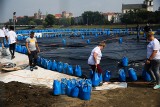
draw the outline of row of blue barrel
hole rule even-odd
[[[49,70],[58,71],[60,73],[68,74],[69,75],[73,75],[79,77],[83,76],[82,75],[81,65],[80,67],[80,65],[76,65],[76,67],[75,68],[71,67],[73,66],[66,63],[58,62],[54,61],[56,60],[52,61],[44,58],[38,57],[37,61],[39,66],[43,67],[44,68]]]
[[[137,79],[137,75],[134,69],[132,68],[131,67],[128,71],[129,77],[131,80],[132,81],[136,81]],[[119,72],[119,80],[122,81],[126,81],[126,72],[125,74],[126,70],[122,69],[120,69]],[[146,81],[151,81],[151,77],[149,73],[147,71],[143,70],[142,74],[142,78]],[[123,57],[122,59],[122,63],[123,67],[128,67],[128,65],[129,61],[127,57]]]
[[[92,86],[94,87],[98,86],[101,82],[109,82],[111,77],[111,72],[107,70],[106,71],[104,75],[97,73],[99,72],[93,72],[91,69],[90,74],[90,78],[92,82]]]
[[[128,73],[129,77],[131,81],[137,81],[138,80],[136,72],[133,68],[129,68]],[[119,81],[124,82],[126,81],[126,73],[124,69],[120,69],[119,72]],[[143,70],[142,74],[142,78],[146,81],[151,81],[151,77],[149,73],[147,71]]]
[[[26,40],[29,36],[22,36],[18,35],[17,38],[18,41]]]
[[[25,40],[30,36],[17,36],[17,40],[20,41]],[[43,37],[37,36],[35,37],[38,38],[44,38],[47,37],[45,38],[53,37],[55,36],[50,35],[52,36],[47,36],[49,35],[45,36],[41,36]],[[62,39],[63,46],[64,45],[66,45],[66,39]],[[90,39],[87,39],[86,42],[88,44],[90,44]],[[84,36],[82,34],[81,38],[84,39]],[[97,35],[96,36],[97,38]]]
[[[81,80],[73,79],[67,80],[66,78],[62,78],[61,81],[55,80],[54,79],[53,88],[53,95],[67,95],[74,98],[79,98],[83,100],[89,100],[91,99],[92,83],[90,79],[79,79]]]
[[[16,52],[22,53],[23,54],[27,54],[28,52],[26,46],[16,45]]]
[[[59,33],[63,32],[66,33],[79,32],[86,33],[90,32],[94,33],[95,32],[103,32],[108,34],[108,32],[109,34],[111,30],[113,33],[113,34],[128,33],[128,29],[45,29],[43,30],[17,30],[16,33],[19,34],[28,34],[32,31],[36,32],[37,33],[48,33],[52,32],[55,33]]]
[[[137,75],[134,69],[133,68],[129,68],[128,72],[130,80],[133,81],[137,81]],[[119,81],[124,82],[126,81],[126,74],[124,69],[120,69],[118,73],[119,73]]]
[[[64,73],[70,75],[74,75],[78,77],[81,77],[82,76],[82,72],[81,67],[80,65],[76,65],[75,69],[72,67],[73,66],[66,63],[58,62],[54,61],[56,60],[52,61],[44,58],[42,58],[39,56],[38,55],[37,63],[38,65],[46,69],[61,72],[59,73]],[[23,54],[27,54],[28,51],[27,50],[26,46],[16,45],[16,52],[22,53]]]

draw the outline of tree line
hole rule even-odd
[[[141,24],[150,23],[155,24],[159,23],[160,25],[160,11],[151,12],[147,11],[129,11],[128,13],[124,14],[121,18],[121,23],[130,24]]]
[[[19,25],[43,25],[45,27],[49,26],[49,27],[53,25],[61,25],[65,26],[76,25],[103,25],[112,24],[114,21],[114,17],[112,17],[111,21],[107,21],[109,20],[101,13],[97,11],[95,12],[89,11],[87,11],[83,13],[82,14],[79,18],[78,16],[77,19],[73,17],[71,18],[62,18],[56,19],[54,15],[50,14],[47,15],[45,19],[45,20],[38,19],[34,19],[34,17],[31,17],[25,16],[22,18],[18,18],[16,24]],[[129,11],[128,13],[124,14],[122,14],[120,20],[121,18],[121,24],[137,24],[154,23],[160,23],[160,11],[151,12],[147,11]]]

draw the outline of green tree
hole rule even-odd
[[[141,24],[152,23],[160,23],[160,19],[159,21],[160,17],[160,11],[151,12],[143,10],[139,10],[135,11],[130,11],[126,14],[123,15],[121,19],[121,22],[127,24],[136,24],[134,23],[138,24],[137,23]]]
[[[36,25],[36,24],[32,19],[29,23],[29,25]]]
[[[110,23],[114,23],[114,16],[112,16]]]
[[[34,22],[38,25],[42,25],[43,24],[43,20],[37,19],[35,19]]]
[[[70,26],[71,24],[71,18],[61,18],[60,20],[60,24],[66,26]]]
[[[51,25],[55,24],[55,16],[51,15],[53,14],[48,14],[45,19],[46,25],[49,26],[53,26]]]
[[[101,25],[105,24],[105,20],[106,20],[103,14],[99,13],[98,11],[94,12],[90,11],[87,11],[83,13],[82,16],[84,24],[87,25],[87,24],[90,25],[92,24],[97,25]]]
[[[71,19],[71,25],[75,25],[75,21],[73,17]]]

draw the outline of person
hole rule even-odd
[[[146,34],[150,32],[151,30],[151,29],[148,23],[147,25],[146,23],[146,27],[145,25],[144,30]]]
[[[136,28],[137,32],[137,41],[139,42],[140,30],[140,25],[138,23]]]
[[[17,35],[14,30],[14,27],[12,26],[11,25],[9,29],[11,30],[7,33],[7,36],[9,44],[9,50],[11,55],[11,59],[14,59],[15,58],[14,53],[15,55],[15,48],[16,44],[17,40],[16,42],[17,36]]]
[[[100,44],[94,48],[91,52],[90,57],[88,59],[88,63],[91,68],[94,72],[96,71],[100,74],[102,74],[102,70],[100,66],[100,63],[102,55],[101,49],[102,51],[106,45],[105,42],[100,42],[102,43],[98,43]]]
[[[152,88],[155,89],[156,89],[160,88],[160,74],[159,70],[160,64],[160,45],[159,41],[155,38],[153,32],[149,32],[147,35],[148,42],[149,41],[150,41],[148,45],[147,46],[147,58],[144,69],[151,75],[152,80],[153,81],[151,82],[156,81],[156,85]]]
[[[0,42],[2,46],[2,49],[6,48],[4,46],[4,41],[5,35],[2,29],[0,29]]]
[[[9,31],[8,29],[8,25],[7,24],[4,28],[3,26],[3,30],[7,38],[7,35]]]
[[[26,39],[26,47],[28,51],[28,56],[29,60],[30,70],[33,71],[33,69],[39,69],[36,67],[37,61],[37,56],[38,58],[37,53],[38,52],[39,54],[40,51],[36,38],[34,38],[34,32],[31,32],[30,35],[31,36]],[[33,61],[34,59],[34,63]]]
[[[150,28],[149,24],[146,24],[146,26],[144,28],[145,37],[151,30],[151,26]],[[147,42],[147,38],[146,36],[146,40]]]
[[[8,25],[4,26],[6,27],[3,27],[3,31],[5,35],[6,43],[8,43],[8,38],[7,37],[9,30],[8,29]]]

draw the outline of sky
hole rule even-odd
[[[65,11],[73,13],[73,16],[79,16],[85,11],[90,11],[109,12],[121,12],[122,4],[136,4],[143,3],[144,0],[0,0],[0,23],[5,22],[12,18],[13,13],[14,11],[16,12],[16,16],[25,16],[23,15],[33,16],[35,12],[36,12],[40,9],[44,15],[48,13],[49,14],[55,14],[62,13],[62,11]],[[157,10],[160,5],[160,0],[154,0],[154,10]]]

